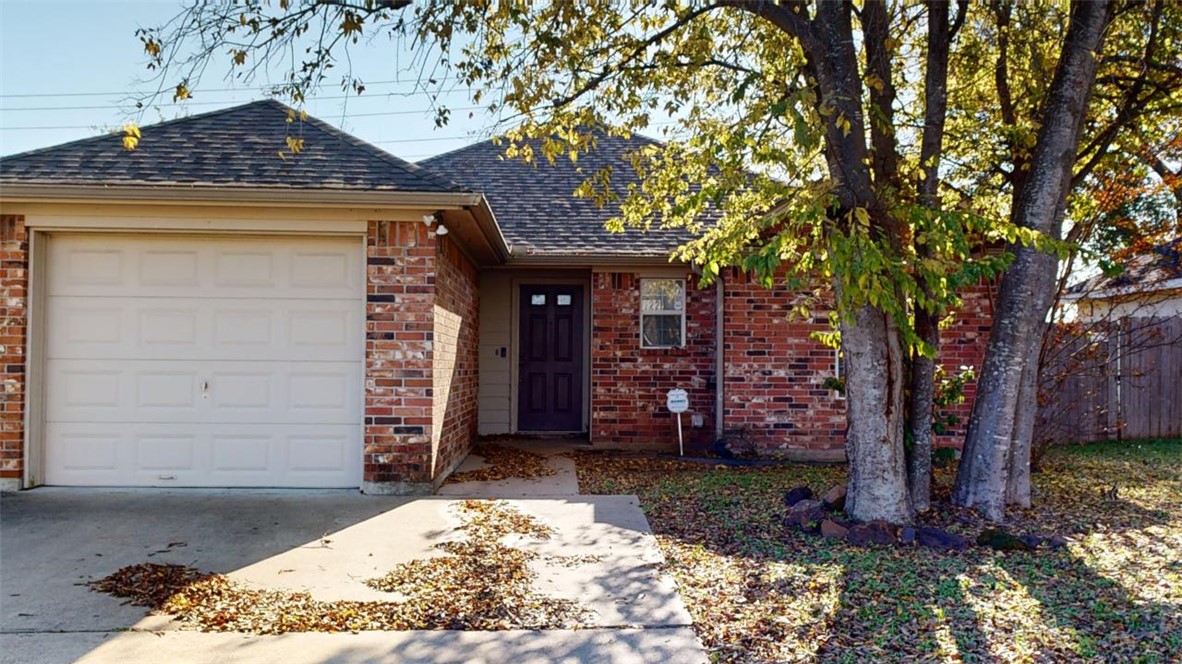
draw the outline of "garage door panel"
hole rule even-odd
[[[361,356],[364,340],[364,316],[360,301],[298,300],[270,300],[250,302],[214,299],[181,301],[167,298],[102,298],[62,296],[49,300],[49,317],[54,324],[48,328],[47,358],[60,359],[274,360],[316,362],[356,361]]]
[[[364,272],[363,258],[355,240],[336,238],[299,239],[170,237],[146,239],[142,237],[100,235],[55,237],[49,248],[50,262],[65,266],[55,274],[48,293],[52,296],[89,296],[207,298],[263,298],[338,299],[358,297]]]
[[[197,435],[192,433],[175,433],[146,432],[135,437],[136,468],[142,471],[161,471],[192,472],[196,470],[197,448],[199,444]]]
[[[51,394],[46,419],[50,422],[236,423],[282,424],[293,423],[347,424],[359,422],[362,381],[361,363],[296,363],[228,361],[199,363],[176,361],[126,360],[116,364],[103,360],[48,360],[46,390]]]
[[[361,457],[355,443],[360,432],[356,425],[292,425],[281,428],[263,425],[201,425],[182,432],[168,424],[107,424],[58,423],[47,425],[47,453],[59,461],[47,469],[47,484],[88,486],[235,487],[277,487],[344,488],[357,486]]]
[[[46,415],[47,422],[122,422],[133,421],[192,422],[198,419],[197,384],[199,379],[195,370],[185,363],[122,362],[117,364],[101,360],[48,360],[46,364],[46,391],[49,396]]]
[[[97,474],[108,474],[116,472],[120,466],[120,449],[124,436],[121,431],[108,427],[104,430],[100,427],[83,428],[69,427],[63,430],[58,430],[51,425],[49,429],[49,451],[58,462],[55,466],[58,470],[82,475]]]

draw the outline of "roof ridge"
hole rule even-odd
[[[308,113],[305,122],[331,137],[363,150],[375,157],[387,162],[409,174],[427,179],[438,185],[458,191],[469,191],[466,187],[441,175],[437,172],[401,158],[368,142],[338,128]],[[286,105],[276,101],[281,106],[291,111]]]
[[[420,165],[427,164],[433,161],[456,156],[462,153],[479,148],[484,148],[491,145],[495,147],[495,141],[503,136],[499,134],[497,136],[444,152],[419,160],[416,164]],[[599,133],[603,136],[609,138],[619,139],[623,141],[631,141],[638,138],[651,144],[664,145],[665,141],[659,140],[638,132],[631,132],[629,137],[616,136],[600,131]],[[598,143],[599,137],[596,138],[597,142],[596,149],[598,149]]]
[[[141,132],[146,129],[153,129],[188,121],[206,118],[243,109],[250,106],[261,105],[275,105],[288,110],[286,105],[271,98],[266,98],[228,107],[158,122],[153,124],[140,126]],[[120,135],[114,131],[71,141],[8,155],[0,156],[0,161],[35,155],[66,148],[71,148],[83,144],[99,141]]]

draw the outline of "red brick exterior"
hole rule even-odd
[[[0,217],[0,393],[4,397],[0,409],[0,484],[15,484],[20,481],[23,471],[23,453],[25,389],[25,355],[27,320],[28,264],[28,236],[23,217],[6,215]]]
[[[789,316],[798,295],[782,289],[768,289],[741,274],[732,274],[725,284],[724,355],[726,361],[724,391],[724,425],[727,430],[743,430],[762,455],[810,458],[839,458],[844,449],[845,403],[838,393],[823,386],[824,379],[836,376],[836,354],[834,350],[811,338],[812,333],[830,331],[827,311],[813,311],[813,318],[806,320]]]
[[[941,331],[941,343],[939,360],[949,375],[958,373],[961,367],[969,367],[979,374],[982,364],[992,322],[993,305],[997,286],[990,282],[983,282],[961,291],[962,306],[956,311],[951,324]],[[944,435],[936,437],[936,446],[959,448],[963,443],[963,439],[975,397],[976,381],[966,384],[964,402],[944,410],[960,419],[958,425]]]
[[[810,336],[830,329],[826,311],[818,311],[808,320],[789,316],[797,295],[780,289],[767,289],[743,275],[731,274],[724,286],[724,425],[727,432],[742,430],[761,455],[838,461],[844,458],[845,402],[838,393],[823,386],[825,379],[836,375],[836,353]],[[628,272],[595,273],[592,282],[592,443],[607,446],[671,446],[676,439],[672,417],[665,408],[665,393],[675,385],[689,390],[691,411],[703,415],[705,427],[687,430],[689,444],[710,443],[714,433],[714,289],[698,289],[695,275],[687,275],[687,344],[683,349],[642,350],[639,346],[639,275]],[[983,284],[963,292],[964,305],[942,335],[940,360],[951,375],[962,366],[980,368],[991,320],[992,300],[990,285]],[[975,385],[968,384],[965,403],[947,409],[961,419],[959,428],[937,439],[939,445],[958,446],[971,409]]]
[[[685,434],[691,443],[702,443],[712,439],[714,406],[714,288],[699,289],[696,275],[686,274],[686,342],[683,348],[645,349],[640,348],[640,275],[627,272],[595,272],[591,284],[591,439],[594,444],[664,446],[676,444],[676,424],[666,407],[666,393],[676,386],[689,392],[690,412],[682,416]],[[703,426],[695,429],[691,425],[692,413],[703,417]]]
[[[467,454],[476,430],[478,306],[476,269],[451,240],[439,237],[423,223],[376,221],[370,222],[367,238],[366,408],[363,489],[376,493],[425,493]]]
[[[479,381],[479,299],[477,270],[455,242],[446,237],[437,242],[434,320],[433,369],[434,432],[432,469],[434,477],[439,478],[455,467],[466,456],[477,433],[477,412]]]

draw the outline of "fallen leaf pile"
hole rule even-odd
[[[476,445],[470,453],[482,457],[488,465],[472,471],[456,472],[447,477],[444,483],[448,484],[483,481],[498,481],[510,478],[520,478],[529,479],[553,475],[557,472],[545,463],[544,456],[518,448],[485,443]]]
[[[1007,553],[979,548],[953,553],[905,547],[864,549],[787,529],[782,525],[784,490],[803,484],[822,491],[845,480],[844,468],[801,465],[769,468],[715,467],[631,456],[576,454],[580,485],[585,493],[637,493],[695,624],[695,629],[715,662],[780,662],[1047,661],[1182,662],[1182,440],[1145,444],[1109,444],[1054,450],[1042,472],[1035,475],[1035,509],[1010,511],[1005,527],[1015,533],[1061,534],[1069,538],[1067,549]],[[971,514],[940,504],[920,522],[975,536],[983,523]],[[936,496],[947,495],[954,469],[941,469],[936,474]],[[1111,499],[1110,486],[1117,486],[1118,500]]]
[[[536,575],[528,566],[537,554],[506,545],[502,540],[508,536],[547,539],[554,533],[550,527],[501,502],[467,500],[458,505],[465,539],[440,543],[435,547],[451,555],[402,563],[386,575],[366,582],[370,587],[398,594],[398,601],[317,601],[305,592],[254,589],[221,575],[203,573],[190,567],[146,563],[127,567],[89,585],[95,590],[130,599],[132,603],[151,607],[203,631],[273,634],[314,631],[411,630],[465,629],[469,630],[560,629],[577,627],[589,614],[574,601],[541,595],[532,589]]]
[[[580,489],[584,493],[612,495],[637,493],[639,489],[652,486],[654,478],[670,473],[676,473],[680,477],[703,475],[714,469],[712,465],[640,453],[621,453],[609,450],[595,451],[576,450],[566,454],[576,460],[576,471]]]
[[[94,590],[129,599],[131,604],[139,606],[158,607],[162,605],[173,595],[191,585],[205,580],[213,576],[192,568],[179,565],[145,563],[125,567],[102,579],[88,584]]]
[[[529,567],[529,562],[538,557],[535,553],[505,545],[501,540],[510,535],[549,540],[554,530],[532,517],[498,502],[468,500],[459,505],[465,521],[466,540],[439,543],[436,547],[451,556],[414,561],[400,566],[383,577],[366,582],[374,588],[403,595],[422,612],[420,618],[424,623],[440,625],[434,628],[489,630],[518,629],[558,629],[576,627],[587,615],[576,602],[540,595],[531,588],[536,575]]]

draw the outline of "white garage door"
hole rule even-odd
[[[160,237],[105,235],[52,235],[48,251],[45,444],[46,484],[103,486],[352,487],[360,485],[364,324],[361,240],[316,238]]]

